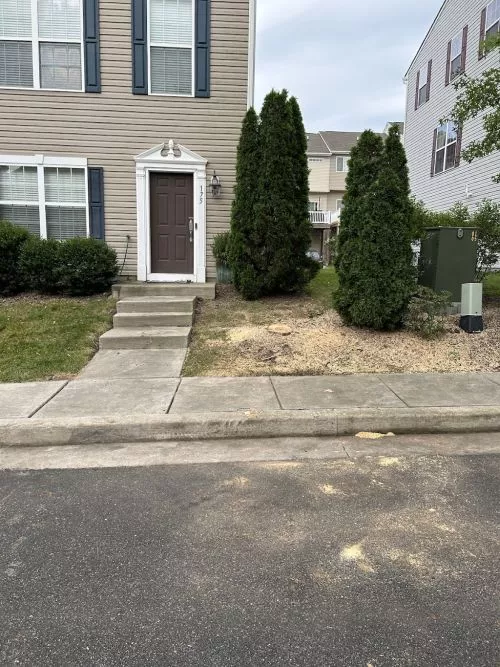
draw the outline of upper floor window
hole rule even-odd
[[[337,211],[341,211],[344,205],[343,199],[337,199],[336,202],[336,209]]]
[[[336,171],[339,172],[348,172],[348,157],[338,156],[336,159]]]
[[[487,38],[498,33],[500,30],[500,0],[493,0],[487,5],[486,12],[486,27],[485,37]]]
[[[432,60],[431,60],[417,72],[416,80],[415,101],[415,111],[422,105],[430,99],[431,71],[432,73]]]
[[[319,210],[319,206],[318,202],[309,201],[309,211],[315,212]]]
[[[448,122],[441,125],[437,128],[435,142],[435,152],[433,168],[433,173],[437,174],[457,166],[457,154],[459,153],[458,140],[458,134],[453,122]]]
[[[82,46],[82,7],[81,0],[38,0],[32,13],[32,0],[1,0],[0,5],[0,86],[26,88],[62,90],[83,90]]]
[[[24,228],[39,237],[61,240],[81,236],[88,236],[88,212],[86,186],[86,168],[82,168],[16,164],[14,165],[0,165],[0,219],[5,219],[16,225]]]
[[[155,94],[178,95],[190,96],[194,95],[193,86],[193,69],[194,21],[193,0],[149,0],[149,25],[150,75],[150,93]]]
[[[451,43],[450,64],[450,75],[451,81],[458,75],[462,72],[462,55],[463,35],[462,31],[453,38]]]

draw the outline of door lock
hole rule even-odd
[[[193,237],[194,221],[193,217],[189,217],[188,219],[189,237],[189,242],[192,243],[193,243]]]

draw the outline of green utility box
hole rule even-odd
[[[452,293],[452,302],[461,303],[462,284],[475,282],[475,277],[478,245],[476,228],[466,227],[437,227],[435,228],[427,228],[425,237],[421,243],[421,250],[419,260],[419,284],[431,288],[436,291],[447,291]]]

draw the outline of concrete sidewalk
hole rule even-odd
[[[291,437],[330,437],[350,435],[363,431],[393,432],[399,434],[500,432],[500,373],[366,375],[299,377],[220,377],[180,378],[170,377],[161,362],[161,351],[151,351],[155,358],[143,359],[141,363],[118,364],[116,359],[112,360],[113,367],[126,369],[125,377],[95,378],[86,373],[80,378],[71,381],[0,385],[0,446],[64,445],[130,443],[210,439]],[[142,377],[153,371],[155,377]]]
[[[463,374],[402,374],[298,377],[217,377],[177,378],[165,376],[95,378],[87,374],[76,380],[17,384],[0,384],[0,419],[43,419],[170,415],[210,413],[302,411],[323,411],[353,409],[372,409],[449,408],[500,407],[500,373],[467,373]],[[153,359],[146,364],[148,371],[153,373]]]

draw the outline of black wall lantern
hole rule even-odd
[[[213,176],[211,180],[211,186],[212,196],[215,198],[220,197],[221,193],[221,182],[219,178],[216,174],[215,169],[214,172]]]

